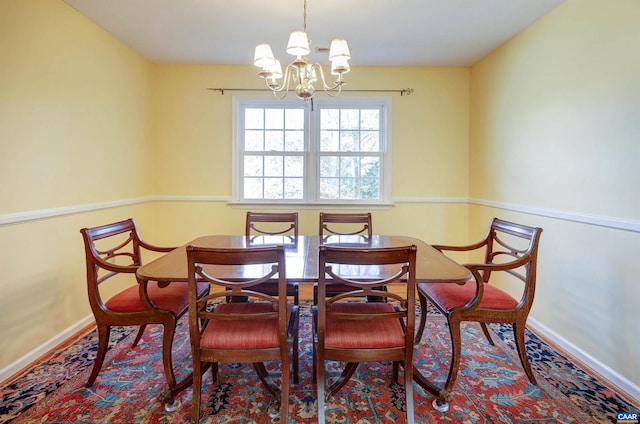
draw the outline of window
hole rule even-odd
[[[236,96],[234,100],[234,122],[233,197],[235,202],[248,203],[276,203],[377,204],[388,203],[390,154],[387,122],[390,106],[389,98],[374,97],[317,99],[308,104],[297,99],[289,100],[268,99],[264,101]]]

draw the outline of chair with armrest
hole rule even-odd
[[[269,237],[270,236],[281,236],[289,240],[293,243],[297,243],[298,235],[298,212],[255,212],[249,211],[246,213],[245,232],[247,239],[251,240],[261,236]]]
[[[353,244],[357,245],[370,243],[373,234],[372,229],[372,218],[371,213],[334,213],[320,212],[319,217],[319,233],[320,243],[328,243],[337,245],[344,244]],[[327,286],[326,290],[327,296],[331,296],[352,290],[349,286],[343,285],[336,282],[327,282]],[[317,284],[314,284],[313,303],[317,305]],[[380,301],[380,298],[370,298],[371,301]]]
[[[193,364],[193,391],[192,422],[199,422],[202,375],[211,366],[214,385],[219,380],[217,363],[252,363],[263,385],[276,399],[274,411],[279,406],[280,423],[287,423],[290,381],[290,344],[297,344],[298,306],[289,303],[286,296],[285,261],[284,247],[280,245],[242,248],[209,248],[187,247],[187,256],[189,276],[189,325]],[[281,382],[278,388],[264,365],[264,361],[281,361]],[[275,297],[253,289],[260,283],[276,279],[279,290]],[[257,268],[255,279],[251,274],[241,281],[237,276],[238,268],[247,266]],[[210,294],[198,299],[196,288],[199,280],[210,285]],[[228,303],[224,300],[230,295],[240,297],[247,297],[249,301]]]
[[[525,331],[526,321],[534,299],[536,280],[538,246],[542,228],[526,226],[493,218],[485,238],[479,242],[466,246],[455,246],[433,245],[439,251],[472,251],[484,248],[484,258],[483,263],[465,264],[475,278],[461,285],[449,283],[418,283],[418,292],[422,313],[415,341],[419,342],[425,327],[428,301],[447,317],[452,345],[451,365],[444,389],[449,392],[455,383],[460,364],[461,348],[460,324],[464,321],[478,322],[490,344],[494,345],[486,324],[491,323],[510,323],[513,328],[516,345],[521,363],[530,382],[536,385],[536,380],[528,361],[525,344]],[[493,284],[495,282],[512,286],[517,285],[521,295],[517,298]]]
[[[371,213],[334,213],[320,212],[319,217],[319,235],[321,241],[325,241],[331,236],[361,236],[366,240],[370,240],[372,236],[372,218]]]
[[[298,212],[255,212],[247,211],[246,216],[245,234],[247,241],[247,246],[258,241],[262,242],[262,240],[269,242],[271,237],[281,237],[285,240],[289,239],[291,243],[297,244],[298,240]],[[297,282],[287,282],[287,295],[293,297],[295,306],[299,304],[299,286]],[[270,295],[274,296],[278,294],[278,289],[277,284],[271,282],[267,282],[254,289],[262,291]]]
[[[407,423],[413,423],[413,356],[415,319],[416,259],[416,246],[385,248],[363,248],[328,246],[320,246],[319,254],[318,287],[319,298],[317,306],[313,306],[314,336],[313,354],[314,366],[314,380],[317,384],[318,422],[324,423],[324,407],[326,400],[344,386],[354,373],[359,363],[393,361],[393,378],[398,376],[397,364],[404,363],[404,382],[407,416]],[[341,375],[325,390],[325,364],[327,360],[347,363]],[[326,291],[328,281],[335,281],[350,287],[350,291],[327,298]],[[405,295],[379,290],[380,286],[403,280],[407,289]],[[357,271],[368,267],[377,268],[377,278],[360,279]],[[367,302],[366,298],[373,296],[385,298],[385,302]]]
[[[128,278],[135,282],[135,272],[142,264],[142,251],[165,252],[172,251],[173,247],[158,247],[142,241],[133,218],[92,228],[80,229],[84,240],[89,302],[96,322],[98,337],[98,348],[92,371],[85,386],[89,387],[93,385],[102,367],[108,347],[111,326],[140,326],[132,345],[134,349],[142,336],[147,324],[161,324],[163,328],[163,367],[169,387],[175,386],[176,382],[172,364],[172,344],[177,321],[188,309],[188,285],[184,282],[179,282],[160,285],[156,282],[146,282],[137,283],[119,292],[106,301],[102,298],[101,293],[106,291],[107,281],[115,283],[123,278]],[[199,285],[198,296],[206,295],[207,285]]]
[[[284,244],[286,248],[289,244],[297,245],[298,241],[298,212],[256,212],[248,211],[246,215],[245,228],[246,246],[265,244]],[[277,282],[271,281],[267,281],[254,287],[253,289],[274,296],[278,296],[278,286]],[[293,297],[293,301],[294,305],[299,305],[299,283],[295,282],[287,281],[287,296]],[[298,355],[299,349],[297,343],[293,347],[294,356],[293,354],[294,384],[299,383],[299,362]],[[245,299],[233,296],[232,301],[245,301]]]

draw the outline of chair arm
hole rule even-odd
[[[135,273],[139,267],[136,265],[118,265],[111,262],[106,261],[100,257],[94,255],[93,260],[98,266],[113,273]]]
[[[468,251],[475,250],[482,247],[486,246],[488,242],[488,238],[483,240],[469,245],[462,245],[458,246],[454,245],[440,245],[436,244],[430,245],[434,248],[440,251]]]
[[[488,275],[492,272],[499,271],[504,271],[508,272],[521,267],[531,260],[528,254],[524,256],[512,261],[500,264],[485,264],[479,263],[467,264],[463,264],[466,268],[470,270],[474,278],[473,278],[476,284],[476,293],[465,305],[457,309],[464,310],[476,308],[478,307],[483,295],[485,282],[483,276]]]
[[[178,247],[164,247],[153,245],[149,243],[146,242],[140,238],[138,238],[139,243],[141,247],[147,250],[157,252],[169,252],[177,248]]]

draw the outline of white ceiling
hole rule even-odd
[[[328,47],[332,38],[346,38],[352,55],[351,66],[469,66],[510,39],[564,1],[558,0],[307,0],[307,32],[314,50],[319,47]],[[275,55],[284,63],[290,61],[285,51],[289,33],[303,28],[303,0],[64,0],[71,6],[153,63],[226,64],[252,64],[255,44],[270,43]],[[312,53],[310,60],[326,62],[326,54]]]

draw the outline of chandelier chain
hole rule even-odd
[[[304,0],[303,11],[303,30],[306,34],[307,30],[307,0]]]

